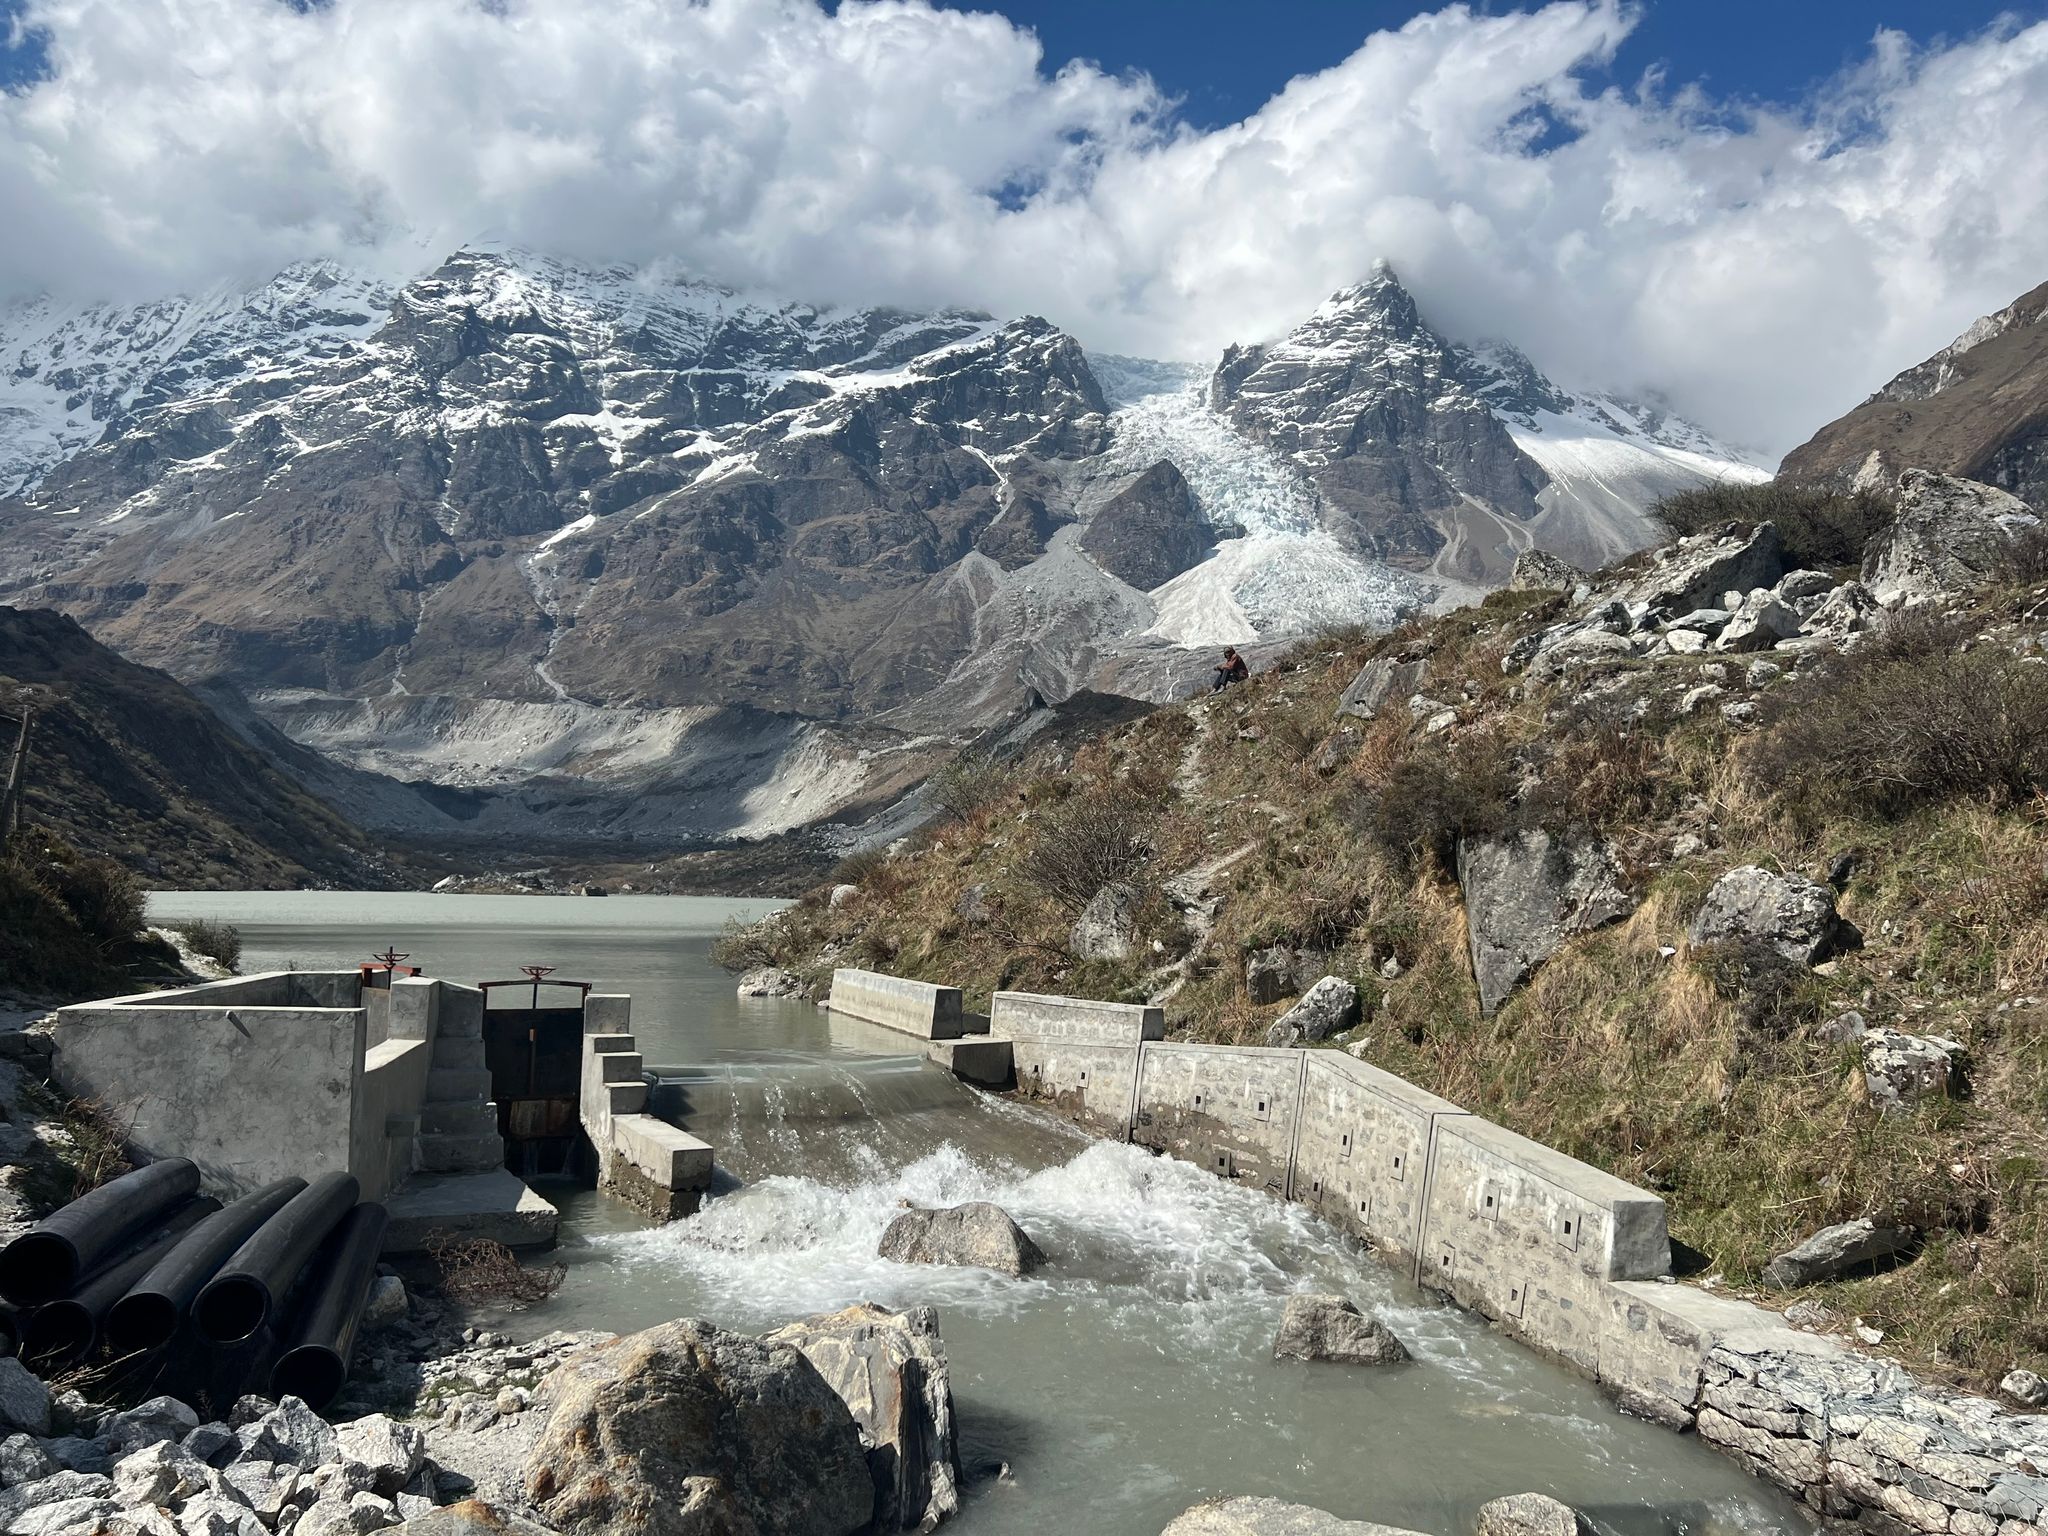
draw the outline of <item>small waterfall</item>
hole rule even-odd
[[[694,1066],[657,1066],[648,1070],[650,1112],[712,1143],[721,1171],[745,1182],[780,1174],[834,1183],[871,1177],[877,1167],[900,1167],[949,1145],[1007,1160],[1065,1160],[1079,1140],[1063,1128],[984,1096],[918,1055],[866,1057],[793,1056]]]

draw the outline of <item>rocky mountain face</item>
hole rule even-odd
[[[2036,506],[2048,505],[2048,282],[2001,310],[1979,320],[1946,348],[1897,376],[1855,409],[1827,426],[1785,458],[1779,472],[1790,479],[1842,488],[1889,487],[1909,468],[1927,469],[1997,486]]]
[[[1459,349],[1430,329],[1390,271],[1335,297],[1288,339],[1228,353],[1213,375],[1125,359],[1094,362],[1046,320],[767,303],[660,270],[586,269],[526,253],[477,249],[397,287],[328,264],[294,268],[263,288],[125,310],[28,306],[0,328],[0,595],[63,609],[125,654],[219,690],[253,741],[273,730],[344,765],[294,770],[373,824],[438,839],[529,840],[541,829],[623,842],[768,833],[886,805],[954,742],[1082,690],[1170,698],[1206,672],[1213,643],[1257,644],[1335,623],[1378,622],[1497,583],[1532,544],[1588,564],[1646,541],[1641,508],[1660,493],[1749,467],[1651,410],[1565,394],[1509,348]]]
[[[199,698],[162,672],[125,661],[60,613],[0,607],[0,706],[34,710],[26,777],[24,825],[54,833],[84,852],[112,859],[152,880],[187,887],[263,888],[312,884],[387,886],[395,877],[358,831],[220,721]],[[0,727],[8,750],[15,744],[13,727]]]

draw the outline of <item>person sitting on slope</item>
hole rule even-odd
[[[1233,647],[1226,647],[1221,663],[1215,670],[1212,694],[1231,684],[1243,681],[1249,676],[1248,665]]]

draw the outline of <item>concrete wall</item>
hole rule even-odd
[[[1601,1338],[1611,1321],[1605,1282],[1654,1278],[1669,1271],[1669,1251],[1663,1202],[1646,1191],[1475,1116],[1447,1116],[1438,1120],[1425,1209],[1421,1282],[1496,1321],[1505,1329],[1597,1376]]]
[[[1372,1245],[1386,1262],[1418,1277],[1430,1159],[1438,1118],[1467,1115],[1461,1108],[1382,1070],[1337,1051],[1304,1051],[1303,1093],[1293,1179],[1293,1196],[1335,1225]]]
[[[282,1177],[348,1170],[354,1151],[356,1086],[364,1067],[365,1016],[360,1008],[328,1009],[220,1005],[182,1006],[153,1000],[149,1005],[89,1004],[59,1010],[55,1027],[54,1077],[67,1094],[101,1100],[149,1157],[186,1156],[197,1164],[209,1193],[238,1196]]]
[[[360,974],[354,970],[336,972],[280,971],[227,978],[182,988],[106,1000],[101,1006],[147,1007],[240,1004],[253,1006],[303,1008],[358,1008],[361,1004]]]
[[[1210,1169],[1221,1176],[1267,1189],[1283,1199],[1289,1195],[1305,1053],[1299,1050],[1192,1045],[1147,1044],[1141,1048],[1132,1140]]]
[[[363,1199],[381,1200],[395,1190],[412,1173],[415,1141],[420,1129],[420,1109],[432,1060],[432,1044],[427,1040],[395,1038],[368,1048],[352,1111],[350,1166],[361,1184]]]
[[[990,1035],[1007,1039],[1058,1040],[1076,1044],[1136,1045],[1142,1042],[1161,1040],[1164,1034],[1164,1009],[1017,992],[996,992],[990,1009]]]
[[[1121,1141],[1130,1139],[1140,1052],[1137,1045],[1078,1044],[1060,1040],[1012,1039],[1011,1044],[1015,1088],[1021,1096],[1045,1104],[1072,1121],[1098,1133]]]
[[[581,1123],[596,1165],[597,1185],[657,1220],[667,1221],[695,1212],[711,1180],[715,1153],[710,1144],[646,1112],[649,1090],[643,1075],[643,1062],[632,1034],[586,1032],[583,1041],[579,1107]],[[629,1016],[625,1009],[607,1007],[599,1016],[619,1021]],[[626,999],[606,997],[607,1003]]]
[[[965,1021],[961,990],[850,968],[836,969],[828,1004],[831,1009],[931,1040],[957,1039],[964,1033]]]

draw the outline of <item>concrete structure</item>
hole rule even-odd
[[[837,969],[827,1005],[836,1022],[852,1021],[878,1031],[876,1049],[886,1050],[891,1043],[911,1047],[962,1079],[993,1089],[1009,1086],[1013,1067],[1011,1042],[993,1037],[987,1016],[965,1014],[959,990],[848,968]]]
[[[708,1143],[646,1112],[649,1092],[642,1057],[630,1032],[630,996],[592,993],[585,1003],[580,1108],[581,1124],[594,1155],[598,1185],[660,1222],[695,1213],[712,1178],[715,1151]]]
[[[1283,1199],[1290,1196],[1305,1054],[1299,1050],[1145,1043],[1139,1050],[1130,1140],[1204,1166],[1219,1175],[1263,1188]]]
[[[961,990],[858,969],[842,968],[835,971],[828,1005],[832,1010],[929,1040],[954,1040],[965,1034],[965,1017]]]
[[[1110,1003],[1048,995],[1004,991],[993,994],[988,1031],[993,1038],[1092,1044],[1135,1045],[1164,1039],[1164,1011],[1158,1007]]]
[[[270,973],[64,1008],[55,1015],[53,1077],[64,1092],[102,1102],[146,1155],[191,1157],[209,1192],[231,1198],[286,1176],[345,1171],[356,1175],[366,1198],[384,1200],[393,1215],[386,1251],[406,1251],[433,1214],[460,1216],[463,1229],[519,1245],[554,1240],[555,1211],[504,1171],[488,1074],[479,1070],[481,997],[475,989],[425,978],[352,971]]]

